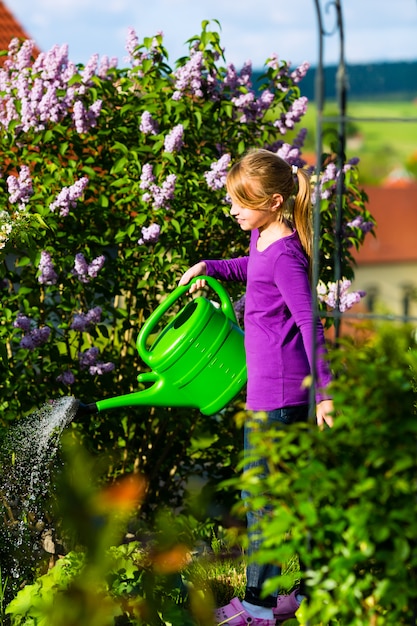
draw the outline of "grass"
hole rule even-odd
[[[5,600],[6,590],[8,583],[8,579],[7,577],[3,577],[1,567],[0,568],[0,626],[2,626],[4,622],[5,614],[4,612],[6,607]]]
[[[228,604],[232,598],[237,597],[243,599],[245,592],[246,577],[245,573],[246,565],[243,553],[232,555],[229,550],[227,544],[224,540],[214,537],[212,541],[210,554],[193,560],[185,578],[191,583],[193,588],[198,591],[214,606],[219,607]],[[294,558],[283,566],[283,575],[291,577],[296,585],[298,581],[298,574],[299,568],[298,559]],[[300,623],[295,619],[285,621],[285,626],[296,626]],[[288,593],[284,589],[279,593]]]
[[[362,183],[371,184],[380,184],[392,171],[400,169],[411,169],[410,164],[414,162],[414,169],[417,164],[417,102],[380,101],[364,102],[351,101],[347,105],[347,115],[356,119],[346,125],[347,137],[347,158],[355,156],[361,158],[359,167]],[[316,146],[317,109],[312,101],[300,125],[308,129],[307,139],[304,152],[315,152]],[[338,110],[336,104],[329,102],[324,111],[324,117],[337,115]],[[335,127],[336,123],[326,124],[324,119],[323,128],[329,125]],[[413,175],[417,175],[416,168]]]

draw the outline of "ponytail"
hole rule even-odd
[[[312,247],[313,233],[311,207],[311,188],[309,176],[303,169],[298,168],[296,173],[298,181],[298,191],[294,199],[293,216],[294,226],[298,234],[304,250],[309,260],[310,270],[312,263]]]

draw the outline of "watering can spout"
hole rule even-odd
[[[96,403],[95,402],[87,404],[83,403],[84,402],[79,402],[77,411],[76,416],[79,417],[81,416],[94,414],[98,413],[98,408]]]
[[[151,385],[146,388],[139,391],[116,397],[104,399],[95,403],[97,407],[98,412],[117,408],[139,406],[163,406],[167,407],[180,406],[198,407],[198,400],[194,400],[185,393],[174,386],[165,378],[153,372],[138,375],[138,382]]]
[[[140,374],[136,379],[146,387],[136,392],[87,404],[80,403],[78,414],[86,415],[117,408],[137,406],[153,406],[198,408],[203,414],[209,415],[219,412],[236,396],[245,384],[247,380],[243,333],[238,325],[232,304],[226,290],[213,277],[204,277],[208,285],[215,290],[220,299],[220,308],[204,297],[197,297],[184,306],[160,333],[149,348],[148,341],[162,317],[181,295],[189,290],[190,285],[179,286],[164,300],[144,323],[137,340],[137,347],[140,357],[153,371]]]

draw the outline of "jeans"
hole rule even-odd
[[[257,419],[256,414],[245,424],[244,433],[244,450],[246,459],[253,447],[250,440],[254,420],[262,428],[267,430],[284,428],[289,425],[299,422],[304,422],[308,421],[309,405],[299,405],[261,413]],[[270,608],[276,606],[277,600],[277,592],[261,599],[262,584],[268,579],[281,574],[281,567],[276,564],[259,565],[254,562],[249,562],[246,572],[246,587],[245,600],[253,604]],[[250,561],[252,556],[260,548],[261,540],[257,527],[262,518],[269,513],[270,507],[255,511],[248,509],[247,500],[250,494],[242,490],[242,499],[246,504],[246,509],[248,537],[248,556]],[[259,477],[266,477],[269,472],[268,465],[265,458],[259,458],[258,460],[244,463],[244,471],[254,467],[262,467]]]

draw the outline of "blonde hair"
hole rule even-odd
[[[249,151],[241,160],[234,164],[228,174],[226,182],[227,191],[232,201],[243,207],[253,209],[266,209],[271,206],[275,193],[284,197],[280,217],[291,221],[297,232],[304,250],[308,257],[311,265],[312,244],[311,189],[309,175],[299,167],[294,175],[292,167],[283,159],[273,152],[263,149]],[[298,182],[297,186],[295,178]]]

